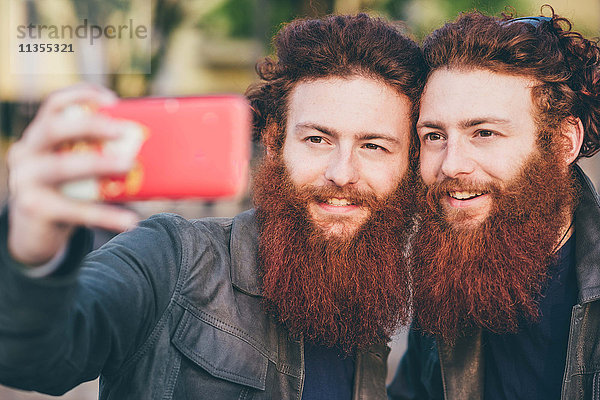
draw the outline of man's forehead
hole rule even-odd
[[[435,70],[430,73],[425,86],[424,93],[431,88],[432,83],[438,82],[438,80],[452,82],[457,81],[462,82],[466,79],[471,78],[470,82],[480,87],[503,85],[508,81],[518,82],[520,86],[528,89],[532,89],[541,83],[533,77],[523,74],[516,73],[496,67],[474,66],[464,65],[466,66],[458,65],[456,66],[446,66]],[[462,89],[469,90],[468,86]]]
[[[460,129],[466,129],[485,124],[502,125],[509,127],[513,127],[513,121],[508,118],[504,118],[493,113],[485,113],[476,117],[472,117],[461,119],[456,123]],[[417,129],[423,128],[444,129],[448,124],[445,119],[430,119],[420,118],[417,124]]]
[[[391,85],[386,84],[380,80],[361,76],[341,77],[330,77],[298,83],[290,95],[288,102],[286,129],[292,129],[319,126],[332,130],[365,134],[386,134],[391,135],[398,130],[397,123],[409,123],[412,109],[410,100],[407,96],[399,94]]]
[[[533,79],[523,76],[498,72],[489,69],[477,68],[443,68],[433,72],[428,79],[421,101],[420,114],[418,126],[437,124],[442,121],[459,120],[461,125],[466,127],[475,125],[484,121],[502,124],[511,122],[516,115],[525,112],[533,112],[532,88],[537,84]]]

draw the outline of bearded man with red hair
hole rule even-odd
[[[407,349],[389,392],[390,399],[592,399],[600,394],[600,202],[592,184],[575,162],[582,157],[590,157],[600,149],[600,49],[596,43],[571,30],[571,23],[552,12],[551,17],[495,18],[476,13],[465,14],[432,33],[422,45],[430,71],[421,101],[417,130],[420,143],[420,172],[425,186],[419,230],[412,243],[415,317]]]
[[[266,58],[257,68],[261,81],[249,90],[256,136],[262,139],[266,153],[254,179],[255,208],[233,218],[189,220],[169,214],[151,217],[132,230],[132,216],[111,207],[66,199],[57,189],[63,183],[80,178],[123,173],[131,167],[131,160],[57,153],[62,143],[84,139],[109,140],[119,136],[125,128],[116,121],[92,114],[66,124],[63,110],[74,104],[100,105],[115,102],[115,96],[102,88],[85,86],[68,89],[50,96],[9,156],[11,191],[8,209],[0,219],[0,382],[19,388],[57,394],[100,375],[100,399],[385,399],[386,344],[396,327],[407,319],[409,307],[408,274],[402,248],[412,224],[414,145],[411,139],[416,105],[424,82],[425,67],[419,47],[392,24],[363,14],[296,21],[285,26],[275,38],[276,58]],[[85,258],[90,232],[81,226],[128,230]]]

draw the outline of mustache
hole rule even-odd
[[[468,192],[490,194],[494,197],[496,197],[501,193],[506,193],[506,189],[501,186],[498,182],[492,180],[486,181],[479,181],[471,179],[457,178],[445,178],[444,180],[431,184],[426,187],[426,202],[430,210],[437,210],[442,198],[452,192]]]
[[[372,192],[350,187],[339,187],[330,185],[326,186],[318,186],[306,185],[298,188],[298,195],[303,202],[327,202],[328,199],[335,198],[342,198],[347,200],[353,205],[365,208],[375,209],[379,207],[382,201]]]

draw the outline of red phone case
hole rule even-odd
[[[98,179],[95,189],[97,197],[104,201],[116,202],[162,198],[176,199],[183,198],[212,198],[231,197],[241,192],[246,185],[250,151],[250,113],[246,98],[234,95],[176,98],[146,98],[121,100],[114,105],[97,110],[115,118],[133,121],[132,126],[133,139],[104,146],[103,151],[135,151],[139,148],[134,168],[125,176]]]

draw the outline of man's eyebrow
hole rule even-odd
[[[371,140],[378,139],[385,140],[392,143],[400,143],[401,141],[397,138],[389,134],[383,133],[370,132],[366,133],[361,133],[357,135],[357,139],[362,140]],[[339,137],[339,133],[334,129],[327,127],[314,123],[300,123],[295,126],[299,128],[313,129],[323,133],[334,138]]]
[[[487,123],[496,124],[510,124],[511,122],[510,120],[501,118],[493,117],[483,117],[479,118],[475,118],[466,120],[460,122],[459,126],[462,128],[468,128]]]
[[[360,135],[359,134],[358,139],[363,141],[372,140],[378,139],[387,141],[393,143],[400,143],[399,139],[393,136],[387,134],[379,133],[365,133]]]
[[[307,123],[299,123],[295,126],[298,128],[313,129],[330,136],[335,138],[339,136],[339,133],[335,130],[315,123],[311,123],[305,122]]]
[[[416,124],[416,128],[425,128],[439,129],[443,129],[444,125],[443,123],[436,121],[420,121]]]
[[[474,118],[465,120],[459,122],[459,127],[463,129],[468,128],[487,123],[496,124],[502,124],[504,125],[511,124],[511,121],[508,119],[493,117],[481,117],[479,118]],[[419,121],[416,126],[417,129],[427,127],[425,128],[440,129],[444,129],[445,125],[447,125],[442,122],[438,121]]]

